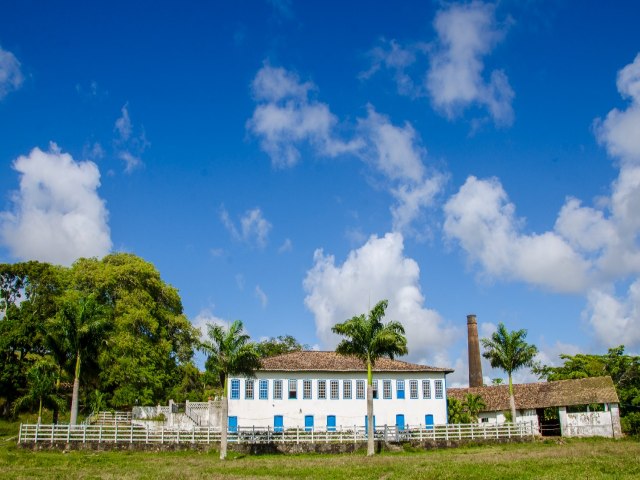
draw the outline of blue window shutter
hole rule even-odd
[[[425,415],[425,421],[426,429],[428,430],[432,430],[433,428],[434,423],[434,419],[432,414],[429,414]]]
[[[237,416],[229,416],[228,419],[228,431],[233,433],[237,432],[238,427]]]
[[[312,415],[306,415],[305,418],[305,431],[312,431],[314,426],[314,416]]]
[[[335,415],[328,415],[327,418],[327,430],[330,431],[335,431],[336,429],[336,419]]]
[[[274,418],[274,431],[277,432],[282,432],[284,428],[283,421],[283,416],[281,415],[275,415]]]
[[[405,423],[404,414],[397,414],[396,417],[396,425],[399,431],[400,430],[404,430],[405,428]]]

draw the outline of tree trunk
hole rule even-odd
[[[80,363],[80,352],[77,352],[75,372],[73,387],[72,399],[70,417],[70,425],[76,425],[77,423],[78,410],[79,392],[79,385]]]
[[[510,406],[512,418],[512,423],[516,424],[516,413],[515,400],[511,375],[509,373],[509,394]]]
[[[367,431],[367,456],[373,456],[375,452],[374,444],[373,405],[373,386],[369,384],[367,387],[367,416],[368,420]]]
[[[220,455],[220,459],[222,460],[226,459],[227,453],[227,440],[228,418],[228,399],[225,394],[222,399],[221,430]]]

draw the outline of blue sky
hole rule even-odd
[[[545,362],[558,362],[557,353],[600,352],[623,342],[632,353],[640,347],[640,99],[640,8],[636,2],[368,2],[225,1],[221,2],[12,2],[1,7],[0,35],[0,262],[39,259],[68,265],[80,256],[102,256],[111,251],[130,251],[156,264],[164,279],[180,290],[187,315],[197,325],[241,318],[254,338],[291,334],[304,343],[327,350],[336,346],[329,327],[388,298],[388,316],[406,324],[411,360],[456,368],[451,382],[466,383],[466,314],[477,313],[481,335],[489,335],[499,321],[511,329],[526,328]]]

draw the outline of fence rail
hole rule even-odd
[[[67,425],[21,424],[18,442],[22,444],[43,442],[60,443],[114,443],[159,444],[173,443],[196,444],[208,444],[220,441],[221,432],[219,428],[209,427],[195,427],[188,429],[182,429],[166,427],[153,428],[137,425]],[[462,440],[473,440],[533,437],[535,433],[533,424],[529,423],[510,424],[506,423],[486,426],[475,424],[462,424],[409,427],[403,429],[392,426],[377,426],[374,435],[377,440],[391,441]],[[228,432],[228,442],[233,443],[338,443],[367,441],[367,434],[363,426],[352,426],[333,429],[303,428],[296,428],[277,430],[271,427],[238,427]]]

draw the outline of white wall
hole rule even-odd
[[[239,426],[274,427],[274,415],[282,415],[285,428],[305,427],[305,415],[313,415],[315,429],[325,429],[327,422],[327,415],[336,415],[336,428],[344,427],[363,426],[366,413],[366,399],[356,399],[356,379],[365,380],[366,389],[366,371],[361,374],[351,372],[331,373],[309,373],[257,372],[254,382],[254,400],[245,399],[245,378],[240,379],[240,400],[229,399],[229,416],[237,416]],[[403,414],[406,428],[425,424],[425,414],[433,414],[434,424],[447,424],[445,377],[443,373],[422,372],[424,373],[388,373],[374,374],[374,381],[378,379],[378,399],[374,399],[375,426],[396,425],[396,414]],[[277,400],[273,398],[273,380],[283,380],[283,400]],[[259,400],[259,379],[268,379],[268,399]],[[297,379],[297,399],[288,399],[288,379]],[[303,379],[312,379],[312,399],[303,399]],[[330,400],[330,380],[339,380],[339,400]],[[318,380],[327,380],[327,399],[318,399]],[[343,399],[343,380],[352,380],[352,399]],[[383,380],[392,380],[392,399],[383,399]],[[431,381],[431,399],[423,399],[422,384],[423,378]],[[405,380],[405,399],[397,399],[396,383],[398,379]],[[433,381],[437,379],[443,381],[443,399],[435,399],[435,386]],[[418,380],[418,399],[410,399],[410,383],[413,379]],[[231,377],[228,390],[231,397]]]
[[[478,419],[480,424],[498,424],[507,422],[503,411],[492,411],[490,412],[483,412],[479,414]],[[516,423],[529,423],[533,422],[534,428],[538,428],[538,417],[535,409],[527,409],[523,410],[516,410],[517,418]],[[482,418],[487,418],[489,422],[482,422]]]

